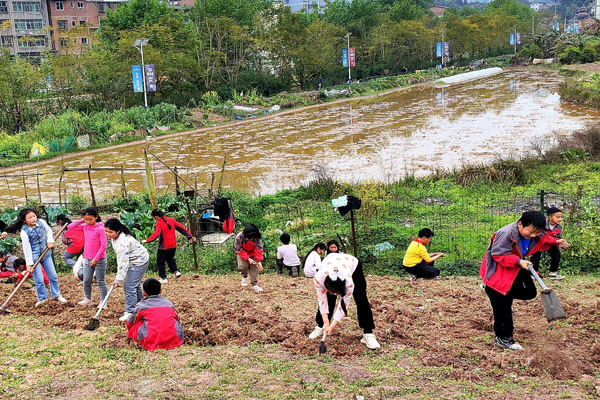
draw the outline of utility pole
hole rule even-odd
[[[142,71],[143,89],[144,95],[144,104],[146,109],[148,108],[147,97],[146,83],[145,70],[144,57],[143,50],[143,46],[147,44],[149,40],[150,39],[144,38],[139,38],[141,39],[136,39],[133,46],[134,47],[140,51],[141,55],[141,59],[142,63],[141,67]]]
[[[515,24],[514,31],[514,53],[516,56],[517,50],[517,37],[516,26]]]
[[[445,28],[441,30],[442,36],[442,68],[445,68],[445,45],[444,38]]]
[[[350,85],[351,81],[351,75],[350,56],[350,50],[349,39],[352,34],[350,31],[345,37],[347,40],[347,46],[348,64],[348,82]]]
[[[535,14],[532,14],[532,38],[535,34],[534,27],[534,18]]]

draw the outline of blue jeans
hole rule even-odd
[[[143,266],[130,267],[128,270],[123,285],[125,297],[125,312],[129,313],[133,312],[137,303],[143,299],[143,293],[141,285],[141,281],[150,263],[146,262]]]
[[[82,253],[71,253],[67,251],[65,251],[63,255],[63,259],[69,267],[73,267],[73,264],[74,266],[76,262],[75,258],[79,256],[81,256]]]
[[[107,293],[105,277],[107,266],[107,262],[106,258],[98,259],[95,267],[91,267],[89,259],[85,258],[84,261],[83,274],[83,278],[84,296],[89,299],[91,299],[92,293],[92,280],[95,272],[96,280],[100,293],[100,302],[103,300]]]
[[[60,296],[60,292],[58,279],[52,258],[52,253],[50,250],[33,272],[33,278],[35,283],[38,301],[42,301],[48,299],[48,293],[44,282],[43,273],[41,269],[43,267],[48,277],[51,294],[53,298]],[[38,259],[41,253],[33,253],[32,255],[34,260]]]

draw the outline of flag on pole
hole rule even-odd
[[[348,67],[348,49],[346,48],[345,47],[342,51],[342,59],[343,67]]]
[[[515,35],[514,33],[510,33],[509,37],[510,43],[510,45],[514,45],[515,43]]]

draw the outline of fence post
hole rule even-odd
[[[23,169],[23,165],[21,165],[22,179],[22,181],[24,189],[24,194],[26,204],[28,202],[27,189],[25,181],[24,171]]]
[[[95,208],[97,208],[97,206],[94,192],[91,177],[91,163],[88,167],[87,174],[88,174],[88,178],[90,189],[92,200],[92,206]]]
[[[121,194],[122,198],[127,198],[127,194],[125,182],[124,177],[124,172],[122,164],[120,168],[121,182]]]
[[[15,203],[10,186],[8,179],[8,175],[5,174],[6,185],[11,201],[13,208],[15,207]]]
[[[354,257],[357,257],[356,235],[355,226],[355,220],[354,213],[353,209],[350,210],[351,216],[351,220],[352,236],[352,240],[354,255]]]
[[[545,191],[542,189],[541,189],[539,194],[540,196],[540,211],[543,213],[541,214],[545,214]]]
[[[61,174],[59,180],[58,192],[59,200],[59,206],[62,206],[62,194],[61,196],[62,183],[64,176],[64,166],[61,171]],[[65,201],[66,203],[66,198]]]
[[[179,196],[180,194],[180,190],[178,180],[178,169],[176,165],[174,168],[175,187],[176,191],[176,195]]]

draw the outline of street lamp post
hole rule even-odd
[[[144,100],[144,104],[146,109],[148,108],[147,97],[145,70],[144,58],[143,47],[145,45],[148,43],[149,39],[145,38],[139,38],[135,40],[133,47],[134,47],[139,50],[141,54],[141,58],[142,66],[141,64],[142,74],[143,86]]]
[[[350,85],[351,81],[351,73],[350,58],[350,54],[349,39],[352,34],[350,31],[345,37],[347,40],[347,45],[348,63],[348,82]]]

